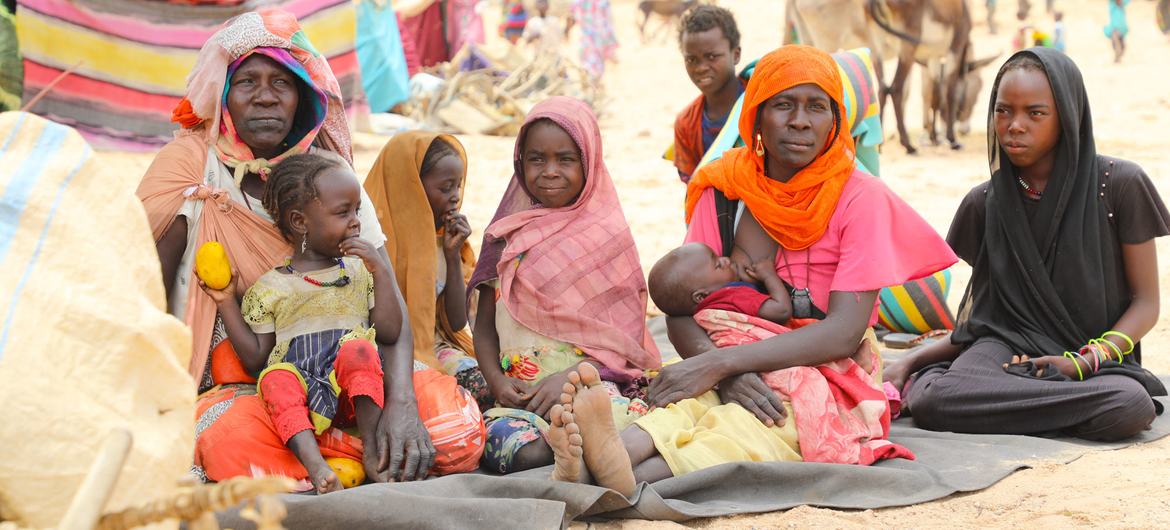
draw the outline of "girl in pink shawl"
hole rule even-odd
[[[553,454],[543,436],[548,430],[547,413],[557,401],[570,371],[583,361],[598,368],[608,389],[614,422],[626,426],[646,412],[646,403],[638,397],[644,370],[659,368],[661,359],[645,325],[647,290],[634,241],[602,157],[600,132],[594,114],[581,100],[555,96],[534,107],[518,137],[514,156],[515,174],[484,237],[482,255],[469,284],[480,292],[474,341],[477,356],[497,406],[485,412],[488,432],[483,465],[502,474],[552,464]]]

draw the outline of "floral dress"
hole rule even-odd
[[[269,270],[245,294],[242,305],[244,319],[256,334],[275,333],[276,341],[265,368],[258,378],[261,382],[273,370],[285,370],[293,373],[305,386],[311,418],[317,435],[323,432],[330,426],[337,411],[339,389],[333,367],[340,345],[351,339],[362,339],[373,342],[374,332],[367,319],[374,304],[373,277],[359,258],[340,258],[349,282],[342,286],[314,285],[302,279],[301,275]],[[341,277],[341,265],[306,274],[319,282],[334,281]]]
[[[506,376],[530,383],[535,383],[548,376],[576,366],[587,358],[582,351],[573,345],[540,335],[513,319],[502,300],[496,299],[496,327],[500,343],[500,365]],[[526,410],[496,406],[484,413],[487,430],[487,439],[482,463],[485,468],[504,474],[514,471],[513,458],[522,447],[543,437],[550,427],[546,419]],[[602,381],[611,396],[611,405],[616,426],[620,430],[631,424],[647,412],[648,406],[642,398],[628,398],[614,382]]]
[[[572,13],[581,30],[581,54],[582,66],[596,78],[600,78],[604,74],[606,60],[615,58],[618,42],[613,29],[611,9],[609,0],[578,0],[574,3]]]

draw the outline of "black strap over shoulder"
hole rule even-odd
[[[715,207],[720,238],[721,239],[722,253],[723,257],[730,257],[734,247],[735,225],[735,219],[738,208],[739,201],[735,201],[729,200],[723,192],[714,188]]]

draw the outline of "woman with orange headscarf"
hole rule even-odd
[[[878,459],[908,455],[907,451],[885,440],[889,427],[889,407],[880,390],[880,364],[870,326],[877,321],[877,290],[934,273],[953,264],[957,258],[937,233],[884,183],[857,168],[852,138],[843,124],[842,85],[835,62],[828,53],[805,46],[786,46],[763,56],[747,86],[739,128],[749,145],[727,151],[721,159],[702,168],[689,183],[686,206],[689,227],[686,242],[700,242],[744,265],[774,259],[777,274],[791,291],[794,317],[818,320],[793,331],[748,344],[718,349],[691,317],[668,317],[669,337],[684,360],[664,367],[648,388],[651,401],[657,407],[621,433],[618,444],[613,426],[590,414],[595,371],[583,365],[562,403],[572,400],[571,410],[559,411],[563,429],[550,432],[550,439],[565,439],[558,454],[571,455],[583,448],[585,465],[601,485],[631,494],[636,480],[650,482],[727,462],[799,460],[808,448],[791,416],[792,396],[807,389],[789,384],[787,394],[773,389],[760,374],[807,366],[819,371],[833,385],[833,392],[855,390],[854,401],[840,402],[832,420],[874,427],[858,435],[849,454],[838,456],[838,462],[868,464]],[[573,460],[567,457],[558,462],[561,476],[572,476]]]

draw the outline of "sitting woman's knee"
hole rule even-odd
[[[1113,426],[1106,431],[1101,432],[1097,439],[1101,441],[1113,441],[1126,439],[1138,435],[1149,427],[1156,417],[1156,410],[1153,400],[1142,386],[1133,381],[1133,384],[1126,385],[1116,398],[1118,405],[1105,413],[1115,419]]]
[[[1155,405],[1145,388],[1135,380],[1121,376],[1106,376],[1108,380],[1108,392],[1101,395],[1098,410],[1094,415],[1076,427],[1071,433],[1076,436],[1088,440],[1108,442],[1124,440],[1137,435],[1147,429],[1156,417]],[[1106,378],[1102,378],[1102,383],[1106,383]]]
[[[941,391],[944,374],[924,381],[914,381],[910,390],[904,397],[903,407],[908,410],[916,426],[929,430],[948,430],[948,424],[945,419],[949,418],[947,396]]]

